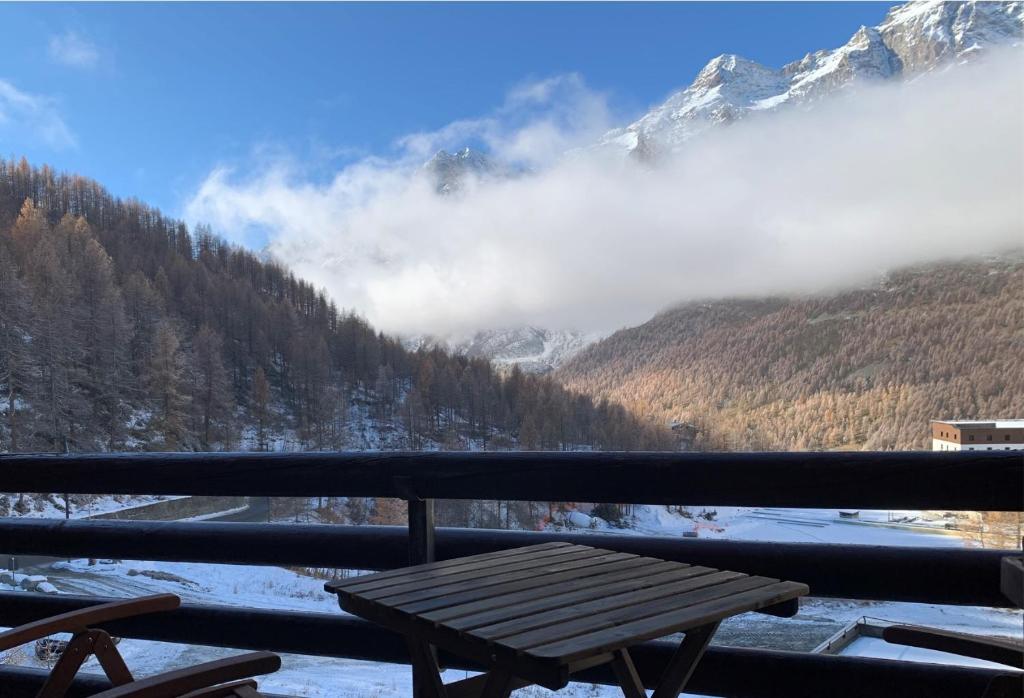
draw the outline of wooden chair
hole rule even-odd
[[[883,629],[883,638],[890,643],[939,651],[996,663],[1020,669],[1024,666],[1024,645],[1014,641],[910,625],[893,625]]]
[[[37,698],[63,698],[81,665],[91,655],[95,656],[114,687],[96,695],[92,698],[259,698],[255,681],[249,677],[275,672],[280,666],[280,657],[270,652],[256,652],[219,660],[138,680],[134,679],[110,635],[96,626],[112,621],[149,613],[174,610],[180,606],[180,600],[175,594],[161,594],[93,606],[43,619],[0,633],[0,651],[9,650],[57,633],[70,633],[72,637],[57,660],[46,682],[37,694]]]
[[[1024,668],[1024,644],[1014,641],[911,625],[893,625],[883,629],[883,639],[889,643],[940,651],[995,663],[1019,669]],[[1024,565],[1020,556],[1008,556],[1001,559],[1001,589],[1005,596],[1011,600],[1016,607],[1021,607],[1024,584]],[[998,676],[983,695],[1021,695],[1024,681],[1019,673]]]

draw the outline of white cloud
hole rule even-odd
[[[480,118],[459,120],[434,131],[410,134],[397,141],[405,157],[421,160],[434,154],[437,150],[459,148],[470,142],[479,142],[498,159],[509,164],[530,167],[546,166],[556,160],[567,150],[588,144],[609,129],[612,122],[605,95],[591,90],[578,74],[565,74],[537,81],[525,82],[512,88],[501,105],[490,114]]]
[[[366,160],[341,170],[328,184],[311,183],[286,166],[272,167],[249,179],[220,168],[210,174],[188,206],[188,216],[239,240],[255,228],[270,235],[270,250],[302,276],[325,287],[342,307],[357,309],[385,331],[454,333],[523,323],[604,331],[640,322],[667,305],[684,300],[731,295],[811,292],[858,283],[895,266],[972,254],[989,253],[1024,243],[1024,130],[1024,97],[1019,76],[1019,52],[902,83],[863,87],[803,111],[794,110],[734,124],[694,141],[679,155],[651,168],[595,151],[580,151],[520,178],[475,183],[459,196],[437,196],[430,182],[414,175],[413,157],[446,139],[476,134],[502,154],[525,152],[535,163],[544,149],[586,142],[593,119],[573,120],[571,105],[585,104],[595,114],[607,114],[602,98],[570,79],[553,91],[538,85],[518,90],[495,114],[406,139],[407,152],[396,161]]]
[[[100,56],[99,50],[94,44],[74,31],[69,31],[62,34],[52,36],[49,41],[48,48],[49,55],[52,60],[60,64],[72,67],[87,69],[92,69],[98,64]]]
[[[52,98],[41,95],[36,95],[21,91],[8,81],[0,79],[0,143],[7,142],[8,146],[28,142],[39,142],[56,149],[72,147],[76,145],[75,137],[62,118]]]

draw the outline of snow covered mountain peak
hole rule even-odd
[[[422,166],[423,171],[434,178],[438,193],[447,194],[453,193],[461,189],[467,176],[482,177],[497,175],[508,175],[508,168],[501,165],[482,152],[466,147],[456,152],[450,154],[445,150],[440,150]]]
[[[1020,43],[1024,29],[1024,2],[946,2],[926,0],[893,7],[878,27],[860,27],[844,45],[836,49],[815,51],[777,70],[733,54],[723,54],[711,60],[688,87],[670,96],[666,101],[630,125],[607,133],[597,147],[619,148],[643,156],[673,150],[709,128],[792,104],[805,104],[860,81],[884,80],[917,74],[991,46]]]
[[[748,81],[756,82],[765,78],[772,79],[775,75],[775,71],[753,61],[734,54],[722,54],[712,60],[701,70],[692,86],[708,89],[724,84]]]

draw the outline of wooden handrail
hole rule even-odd
[[[0,650],[7,650],[50,635],[63,632],[76,633],[112,621],[149,613],[173,610],[180,607],[180,598],[173,594],[161,594],[113,602],[82,608],[25,624],[7,631],[0,633]]]
[[[292,496],[368,496],[416,499],[480,499],[807,507],[814,508],[921,509],[992,511],[1024,511],[1024,460],[1019,452],[977,452],[610,453],[602,452],[348,453],[272,453],[0,455],[0,479],[7,491],[117,494]]]
[[[278,670],[282,664],[279,656],[269,652],[254,652],[246,654],[213,661],[139,680],[96,694],[91,698],[178,698],[184,694],[218,684],[270,673]]]

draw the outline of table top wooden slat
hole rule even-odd
[[[554,543],[425,565],[325,585],[328,590],[338,593],[340,606],[405,633],[425,634],[452,649],[459,647],[476,656],[505,656],[526,667],[566,666],[646,640],[696,628],[743,612],[771,607],[795,613],[795,599],[808,592],[806,585],[581,546]]]
[[[473,604],[479,604],[486,608],[495,608],[497,604],[505,604],[505,597],[515,594],[525,595],[526,598],[540,598],[550,595],[551,586],[557,584],[571,585],[620,570],[629,570],[640,567],[648,567],[658,562],[652,558],[642,558],[621,553],[622,557],[615,557],[608,555],[605,561],[583,568],[575,568],[552,574],[546,577],[529,577],[513,582],[502,584],[500,588],[484,590],[476,589],[466,592],[448,595],[444,597],[395,606],[398,610],[424,618],[429,614],[435,612],[441,613],[451,608]]]
[[[808,590],[806,585],[793,582],[776,582],[776,583],[703,603],[612,627],[549,644],[530,648],[528,653],[537,658],[550,658],[565,663],[630,646],[637,643],[708,624],[726,617],[778,604],[806,594]]]
[[[466,630],[568,605],[636,589],[640,589],[678,579],[701,575],[713,571],[702,567],[689,567],[682,569],[670,562],[660,562],[640,566],[634,560],[621,563],[625,568],[581,578],[572,578],[565,581],[552,579],[553,584],[540,588],[536,588],[420,614],[420,618],[435,622],[444,622],[447,626],[462,630]],[[605,565],[609,569],[615,565]]]
[[[497,551],[421,565],[390,570],[362,575],[327,584],[329,590],[343,589],[350,590],[374,588],[389,580],[403,579],[428,578],[432,575],[443,576],[447,574],[453,574],[470,569],[479,569],[512,558],[531,555],[548,550],[555,550],[577,547],[565,542],[552,542],[527,547]]]
[[[520,650],[547,644],[644,618],[682,609],[709,600],[725,597],[774,583],[773,579],[746,576],[739,573],[724,571],[686,581],[690,588],[666,598],[649,599],[627,604],[601,612],[592,612],[561,623],[545,624],[535,629],[514,633],[507,630],[498,632],[498,637],[489,637],[477,632],[473,633],[487,639],[500,639],[500,644]]]
[[[547,562],[543,565],[508,573],[490,576],[472,581],[465,581],[450,585],[444,585],[391,597],[380,600],[393,607],[402,607],[403,611],[410,612],[403,606],[416,602],[423,602],[423,609],[439,608],[463,601],[482,599],[498,595],[517,588],[516,582],[534,580],[543,581],[546,575],[573,570],[583,570],[604,564],[608,560],[603,560],[600,556],[582,557],[567,555],[564,562]],[[613,554],[602,550],[607,555]]]
[[[370,600],[401,597],[425,591],[438,590],[443,593],[485,586],[497,577],[507,578],[531,570],[601,557],[606,552],[580,546],[575,549],[565,549],[565,551],[544,551],[534,556],[513,557],[510,562],[496,563],[487,567],[438,577],[417,578],[411,581],[402,580],[399,584],[357,591],[362,597]]]
[[[532,613],[512,620],[473,628],[473,634],[489,640],[514,639],[521,634],[548,628],[555,628],[567,637],[574,624],[587,628],[603,622],[604,617],[625,617],[631,619],[641,617],[642,604],[666,599],[669,607],[685,605],[686,593],[707,587],[723,590],[725,582],[747,578],[742,573],[709,570],[709,573],[639,590],[596,598],[590,601],[570,603],[559,608]]]

